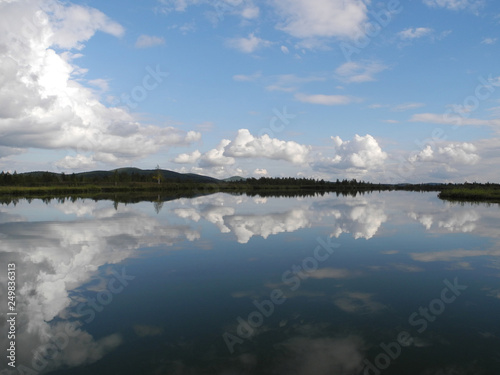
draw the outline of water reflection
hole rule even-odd
[[[497,286],[500,250],[500,211],[497,206],[464,206],[440,202],[433,194],[394,192],[350,197],[325,196],[281,198],[221,194],[162,202],[147,202],[126,205],[108,201],[77,200],[46,203],[21,201],[0,207],[1,264],[17,263],[17,364],[39,373],[109,373],[109,365],[121,373],[224,374],[345,374],[376,373],[366,368],[366,358],[373,360],[380,351],[380,342],[391,340],[403,329],[412,332],[412,344],[384,373],[395,374],[421,358],[420,364],[404,374],[485,373],[500,366],[494,359],[499,345],[500,328],[495,317],[500,311],[500,293]],[[407,317],[440,294],[443,279],[458,277],[469,285],[468,294],[449,307],[450,315],[439,317],[433,328],[421,335],[414,333]],[[278,288],[285,294],[286,302],[276,307],[246,339],[237,335],[240,316],[244,320]],[[334,239],[341,245],[334,254],[311,270],[295,269],[313,255],[317,237]],[[480,349],[457,359],[454,353],[465,349],[455,342],[457,337],[465,337]],[[231,355],[221,335],[229,331],[240,340]],[[282,276],[289,269],[300,282],[294,289]],[[6,276],[2,272],[0,297],[6,302]],[[1,337],[2,348],[7,346],[6,337]],[[473,328],[468,324],[475,317]],[[8,366],[3,358],[2,369]]]
[[[387,219],[383,207],[383,202],[364,198],[357,198],[347,197],[340,200],[331,196],[319,198],[313,200],[297,199],[286,199],[285,210],[274,203],[268,203],[267,198],[255,198],[251,199],[241,196],[229,196],[217,195],[217,197],[210,196],[197,198],[190,200],[182,200],[185,207],[173,209],[174,213],[181,218],[197,222],[202,218],[217,226],[221,233],[233,233],[239,243],[246,243],[254,236],[265,238],[281,233],[292,232],[315,225],[329,225],[332,229],[331,235],[337,238],[343,233],[351,234],[356,239],[361,238],[370,239],[375,235],[380,227]],[[263,209],[257,206],[263,204]]]
[[[98,291],[106,286],[98,281],[103,280],[108,269],[104,266],[121,263],[128,258],[136,256],[139,249],[160,245],[167,246],[186,239],[193,241],[201,237],[197,231],[187,226],[166,225],[151,216],[126,206],[116,210],[108,203],[79,201],[74,203],[55,204],[51,207],[67,216],[64,221],[32,221],[28,218],[2,210],[0,229],[2,248],[0,255],[3,264],[13,263],[17,265],[18,294],[17,309],[19,313],[17,343],[20,348],[18,362],[45,370],[62,366],[74,366],[96,361],[106,352],[120,344],[121,335],[113,334],[98,340],[79,328],[80,323],[69,325],[56,320],[71,318],[70,310],[80,302],[82,292],[78,290],[83,284],[94,283],[86,288]],[[41,360],[33,362],[32,351],[43,348],[55,337],[62,337],[70,342],[64,343],[65,349],[51,361]]]

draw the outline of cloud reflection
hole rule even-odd
[[[30,221],[26,218],[2,212],[0,216],[12,220],[0,223],[0,235],[2,239],[0,258],[3,264],[15,262],[17,266],[18,315],[17,340],[19,346],[18,363],[33,368],[36,364],[32,353],[60,335],[69,327],[66,319],[71,318],[67,311],[79,302],[77,295],[94,288],[86,285],[93,280],[99,280],[103,265],[117,264],[128,258],[139,256],[138,250],[158,245],[167,246],[185,240],[200,239],[200,234],[188,226],[175,226],[162,223],[153,217],[126,207],[115,210],[111,202],[101,203],[83,201],[76,204],[67,203],[53,205],[59,210],[66,214],[65,221]],[[73,366],[92,363],[123,342],[119,334],[115,334],[96,340],[77,323],[69,335],[65,333],[67,340],[64,350],[48,361],[39,360],[39,367],[44,371],[62,366]],[[1,290],[6,291],[6,278],[1,278]],[[80,293],[71,292],[78,288]]]
[[[340,237],[343,233],[350,234],[356,239],[362,238],[369,239],[375,236],[381,226],[388,218],[384,211],[383,203],[374,199],[370,199],[346,197],[334,198],[327,196],[322,198],[316,197],[312,200],[287,198],[285,207],[277,205],[275,201],[268,201],[264,198],[260,199],[236,199],[232,196],[217,194],[212,201],[205,197],[201,197],[191,201],[184,201],[182,207],[173,209],[174,214],[180,218],[197,222],[203,219],[217,226],[222,233],[233,233],[240,244],[248,243],[253,236],[260,237],[265,239],[272,235],[288,232],[292,232],[313,226],[322,226],[331,227],[331,237]]]

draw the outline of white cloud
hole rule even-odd
[[[165,41],[163,37],[144,35],[144,34],[139,36],[135,43],[135,47],[138,48],[147,48],[165,44]]]
[[[283,45],[280,47],[281,51],[285,54],[288,54],[290,52],[288,48],[289,47],[287,47]]]
[[[77,56],[69,50],[83,48],[83,44],[96,32],[100,30],[116,36],[123,35],[123,28],[95,9],[75,5],[31,0],[19,2],[0,3],[0,54],[1,83],[0,88],[0,146],[7,146],[13,150],[30,148],[74,150],[96,161],[106,155],[110,159],[132,160],[156,152],[163,146],[186,145],[200,137],[200,133],[190,133],[170,127],[165,128],[141,124],[124,108],[109,108],[102,104],[94,90],[82,85],[81,75],[86,71],[72,63]],[[105,88],[107,83],[103,80],[96,79],[88,83]],[[79,161],[70,157],[58,163],[62,165]],[[28,21],[23,25],[21,19],[38,20],[32,24]],[[54,46],[64,50],[55,51]],[[80,162],[86,162],[80,157]]]
[[[63,169],[70,169],[68,170],[77,169],[89,169],[95,166],[96,164],[93,158],[83,155],[79,154],[75,156],[66,156],[61,160],[55,163],[56,167]]]
[[[316,104],[332,106],[337,105],[346,105],[352,103],[353,101],[357,101],[357,99],[348,96],[340,95],[327,95],[321,94],[309,95],[301,93],[297,93],[295,96],[295,99],[305,103]]]
[[[250,33],[247,38],[241,37],[243,38],[235,38],[227,40],[227,45],[232,48],[236,49],[244,53],[252,53],[261,48],[269,47],[272,43],[269,41],[256,37],[254,33]]]
[[[304,210],[298,209],[294,209],[284,213],[280,213],[261,215],[234,215],[234,213],[225,218],[225,222],[229,230],[236,235],[239,243],[246,243],[254,236],[262,236],[265,240],[268,236],[286,232],[293,232],[304,227],[308,227],[310,222]]]
[[[241,12],[241,16],[246,19],[255,19],[259,17],[260,11],[259,7],[256,6],[252,4],[250,4],[250,5],[244,8]]]
[[[195,163],[201,156],[201,155],[200,151],[196,150],[191,153],[183,153],[176,156],[173,161],[176,163],[183,164],[188,164]]]
[[[161,10],[160,11],[167,14],[173,11],[182,12],[186,10],[188,6],[195,5],[200,3],[203,1],[197,0],[159,0],[159,3],[163,5],[157,9]]]
[[[258,18],[260,14],[260,8],[254,4],[253,0],[219,0],[215,1],[211,0],[157,0],[161,5],[155,8],[155,10],[165,14],[168,14],[174,11],[181,12],[185,12],[189,6],[204,5],[208,5],[210,10],[204,13],[208,19],[216,25],[220,21],[224,20],[225,17],[229,15],[234,16],[240,16],[245,21],[253,20]]]
[[[332,236],[337,238],[343,233],[351,233],[354,239],[364,238],[369,239],[375,236],[381,226],[388,218],[383,208],[365,201],[360,201],[351,206],[349,205],[342,206],[330,213],[336,218],[331,235]]]
[[[264,176],[268,175],[268,171],[265,169],[255,169],[253,173],[255,175]]]
[[[97,30],[119,37],[124,34],[124,28],[116,22],[111,20],[104,14],[98,10],[90,7],[71,4],[65,6],[60,3],[55,1],[49,2],[38,2],[30,1],[27,3],[39,3],[42,9],[47,11],[47,13],[39,13],[35,16],[43,18],[45,23],[44,27],[50,24],[52,30],[50,43],[64,49],[83,49],[83,43],[91,38]]]
[[[462,144],[454,143],[449,144],[438,148],[438,153],[447,159],[451,162],[455,163],[466,164],[472,165],[477,163],[481,158],[475,153],[477,149],[473,144],[469,143],[460,143]]]
[[[224,155],[225,147],[232,142],[226,139],[223,139],[216,148],[209,151],[202,155],[200,159],[199,166],[203,168],[209,167],[220,166],[226,166],[231,165],[235,163],[235,159]]]
[[[364,82],[375,81],[374,75],[383,71],[388,67],[380,63],[374,62],[352,62],[347,62],[340,66],[335,71],[337,78],[344,82],[349,83],[359,83]]]
[[[356,38],[364,34],[363,27],[367,19],[367,8],[365,2],[361,0],[272,0],[278,13],[282,18],[283,22],[276,27],[295,37],[303,39],[331,37],[352,38]]]
[[[434,152],[431,146],[427,145],[424,149],[417,154],[410,157],[409,160],[413,163],[419,161],[430,161],[434,159]]]
[[[224,155],[237,158],[247,158],[260,157],[278,160],[283,160],[294,163],[305,163],[310,150],[309,146],[302,145],[292,141],[283,141],[275,138],[271,138],[266,134],[260,137],[255,137],[246,129],[240,129],[237,134],[236,138],[227,145]]]
[[[336,171],[344,169],[351,170],[360,173],[365,173],[371,169],[381,167],[387,158],[387,154],[383,151],[374,137],[368,134],[365,136],[360,136],[356,134],[353,140],[349,141],[343,141],[339,136],[331,137],[334,143],[336,150],[336,155],[333,157],[324,157],[313,164],[313,169],[328,172]]]
[[[109,90],[109,84],[108,80],[99,78],[97,79],[89,80],[88,82],[89,84],[98,88],[102,91],[100,92],[105,92]]]
[[[468,9],[466,10],[476,11],[484,5],[484,0],[423,0],[423,3],[431,7],[439,7],[457,11],[458,10],[463,10]]]
[[[481,44],[486,44],[491,45],[496,43],[497,42],[497,38],[484,38],[481,42]]]
[[[398,33],[399,37],[404,40],[415,39],[423,37],[428,35],[432,33],[434,29],[423,27],[419,27],[417,28],[408,28]]]

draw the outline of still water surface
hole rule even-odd
[[[145,202],[125,205],[106,201],[81,200],[45,203],[35,200],[0,206],[0,258],[3,269],[0,273],[1,348],[4,354],[9,347],[7,336],[7,263],[16,264],[16,368],[11,374],[291,374],[303,375],[392,374],[500,374],[500,207],[496,205],[449,204],[438,199],[435,193],[387,192],[340,198],[333,194],[304,198],[263,198],[222,194],[158,203]],[[0,369],[12,369],[2,354]]]

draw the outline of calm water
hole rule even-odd
[[[155,204],[148,202],[116,206],[113,202],[85,200],[44,203],[38,200],[0,206],[0,272],[1,352],[8,353],[7,323],[7,263],[16,264],[16,368],[13,374],[295,374],[299,375],[370,374],[500,374],[500,209],[498,205],[460,205],[441,202],[434,193],[389,192],[368,194],[354,198],[329,195],[307,198],[255,198],[222,194]],[[0,369],[10,368],[3,354]]]

